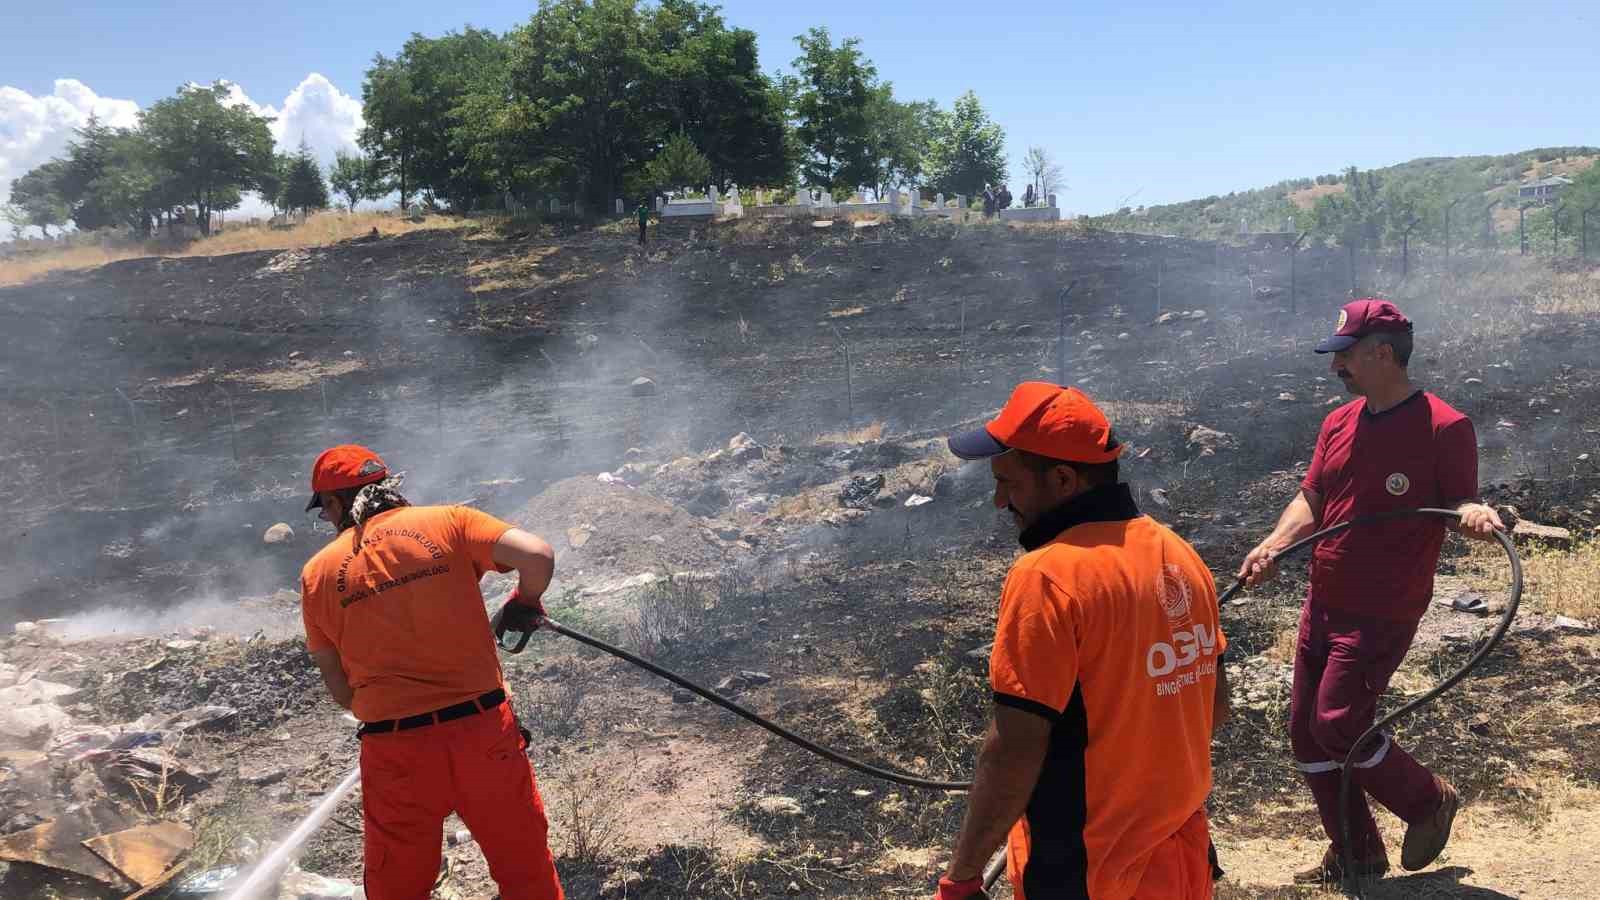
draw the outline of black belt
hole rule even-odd
[[[504,689],[498,688],[470,700],[427,713],[401,718],[364,723],[358,728],[357,736],[408,730],[467,717],[495,708],[506,702],[507,698]]]

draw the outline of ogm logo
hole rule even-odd
[[[1158,599],[1169,620],[1176,621],[1186,619],[1190,614],[1192,602],[1192,590],[1180,566],[1173,564],[1165,564],[1157,578],[1156,590]]]
[[[1348,319],[1348,314],[1346,310],[1341,309],[1338,315],[1336,327],[1336,332],[1341,331],[1346,326]]]
[[[1397,472],[1389,475],[1385,482],[1385,488],[1387,492],[1394,496],[1401,496],[1407,493],[1410,487],[1410,479],[1403,473]]]

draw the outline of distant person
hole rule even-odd
[[[997,195],[996,202],[997,210],[1002,210],[1010,208],[1014,198],[1006,185],[1002,184]]]
[[[1348,809],[1353,874],[1343,872],[1339,799],[1342,765],[1358,739],[1374,722],[1379,699],[1404,658],[1432,597],[1434,576],[1446,526],[1442,521],[1408,516],[1348,530],[1316,545],[1310,566],[1310,588],[1300,615],[1289,717],[1291,748],[1314,798],[1330,845],[1320,863],[1293,876],[1297,883],[1337,883],[1346,875],[1380,876],[1390,868],[1385,847],[1365,797],[1371,796],[1407,823],[1400,863],[1413,872],[1430,864],[1446,846],[1459,805],[1458,790],[1423,767],[1385,733],[1354,754],[1353,799]],[[1503,524],[1494,509],[1478,502],[1477,446],[1472,421],[1437,397],[1412,385],[1407,369],[1413,348],[1413,324],[1391,302],[1367,297],[1343,306],[1334,333],[1314,350],[1333,354],[1330,369],[1358,399],[1331,412],[1322,423],[1309,469],[1273,532],[1248,553],[1237,575],[1253,585],[1275,576],[1277,553],[1318,529],[1370,514],[1427,507],[1455,508],[1462,516],[1454,528],[1469,537],[1490,541]]]
[[[1023,201],[1025,208],[1030,208],[1034,206],[1037,199],[1037,196],[1034,185],[1030,183],[1025,190]]]
[[[638,243],[642,246],[646,245],[647,232],[647,228],[651,212],[648,199],[642,199],[635,211],[638,227]]]
[[[519,583],[502,613],[512,626],[530,631],[544,613],[540,600],[553,575],[554,554],[545,540],[465,506],[413,506],[399,494],[381,457],[365,447],[344,444],[324,451],[313,464],[311,503],[340,533],[305,565],[301,576],[303,616],[308,648],[333,699],[359,719],[365,895],[373,900],[426,900],[439,871],[444,819],[458,813],[481,848],[503,900],[561,900],[563,896],[547,840],[548,824],[526,749],[528,740],[512,710],[478,580],[488,571],[518,571]]]
[[[949,449],[962,460],[988,459],[995,483],[994,506],[1013,514],[1024,553],[1012,565],[1002,591],[989,671],[994,703],[959,839],[935,900],[960,900],[981,895],[981,870],[1008,834],[1008,874],[1018,900],[1076,897],[1199,900],[1212,897],[1209,831],[1204,804],[1211,787],[1210,749],[1214,726],[1227,714],[1227,690],[1215,587],[1210,572],[1191,546],[1137,509],[1130,488],[1119,481],[1120,445],[1105,414],[1079,390],[1030,381],[1017,387],[997,417],[981,429],[949,438]]]
[[[986,184],[982,196],[982,214],[984,219],[989,219],[993,217],[995,213],[997,201],[997,196],[995,191],[991,185]]]

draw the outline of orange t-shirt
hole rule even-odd
[[[1110,900],[1133,897],[1157,847],[1174,836],[1203,805],[1211,787],[1210,750],[1216,670],[1226,643],[1220,630],[1214,581],[1194,549],[1164,526],[1138,513],[1125,486],[1111,487],[1051,541],[1022,556],[1011,568],[1003,592],[989,674],[997,703],[1036,713],[1054,722],[1050,747],[1025,815],[1012,830],[1008,846],[1010,876],[1019,900],[1083,897]]]
[[[460,506],[413,506],[386,511],[336,537],[306,564],[302,572],[302,612],[309,650],[335,648],[354,691],[352,711],[359,720],[370,722],[424,713],[449,706],[504,686],[479,580],[488,570],[510,571],[493,563],[492,548],[511,525],[477,510]]]

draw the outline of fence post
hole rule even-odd
[[[1291,266],[1290,279],[1291,315],[1297,314],[1297,261],[1298,251],[1302,243],[1309,234],[1309,231],[1302,231],[1289,248]]]
[[[1559,203],[1552,212],[1552,258],[1559,258],[1560,217],[1565,210],[1565,203]]]
[[[1455,206],[1468,198],[1464,196],[1458,198],[1447,205],[1444,214],[1444,257],[1447,270],[1450,258],[1451,228],[1450,224],[1452,212]]]
[[[1066,357],[1067,353],[1065,341],[1066,301],[1078,282],[1075,278],[1058,296],[1058,351],[1057,384],[1064,384],[1066,375]]]
[[[1519,207],[1519,255],[1526,256],[1528,251],[1528,245],[1525,228],[1525,214],[1529,207],[1529,204],[1521,204]]]

